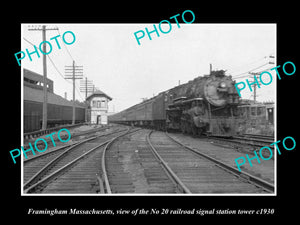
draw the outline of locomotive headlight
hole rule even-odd
[[[221,82],[220,85],[221,88],[225,88],[226,87],[226,83],[225,82]]]

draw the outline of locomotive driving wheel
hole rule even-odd
[[[193,137],[196,137],[198,133],[198,131],[197,133],[198,129],[195,125],[191,125],[191,135],[192,133]]]

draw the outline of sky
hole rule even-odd
[[[67,99],[72,100],[72,81],[64,79],[65,71],[65,66],[71,66],[74,59],[77,66],[83,66],[83,73],[94,85],[113,99],[109,104],[109,111],[121,111],[138,103],[144,98],[150,98],[177,85],[185,83],[195,78],[209,73],[209,64],[212,64],[213,70],[220,69],[226,70],[226,75],[231,75],[236,82],[246,82],[246,79],[253,80],[248,72],[257,72],[268,71],[276,65],[276,24],[205,24],[195,23],[187,24],[179,21],[180,28],[173,22],[171,32],[164,34],[159,32],[159,38],[155,32],[151,34],[152,40],[148,38],[147,33],[138,46],[134,33],[142,29],[146,34],[145,28],[147,27],[149,31],[153,30],[153,24],[25,24],[21,25],[21,51],[34,52],[33,45],[39,46],[42,41],[42,31],[29,31],[28,28],[45,26],[49,28],[58,28],[58,30],[47,30],[45,39],[52,44],[52,51],[48,56],[52,59],[52,63],[47,56],[47,77],[54,81],[54,93],[63,96],[67,91]],[[276,78],[269,86],[262,85],[257,91],[257,101],[276,101]],[[39,59],[36,54],[31,54],[32,62],[27,56],[21,61],[22,67],[43,75],[42,53]],[[61,49],[57,47],[55,40],[49,39],[60,34],[61,36],[67,31],[72,31],[76,38],[74,43],[69,45],[64,44],[62,39],[58,38]],[[83,102],[86,94],[79,91],[80,80],[76,80],[76,99]],[[241,93],[243,99],[253,99],[253,93],[247,87]],[[66,42],[72,41],[71,35],[66,34]],[[168,30],[168,25],[164,24],[162,30]],[[264,83],[268,83],[268,77],[265,77]],[[274,78],[276,77],[275,72],[271,72]],[[274,58],[269,58],[271,54]]]

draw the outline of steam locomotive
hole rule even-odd
[[[152,98],[144,101],[125,110],[108,117],[109,122],[138,126],[148,127],[160,130],[175,130],[196,135],[200,135],[204,133],[208,135],[225,136],[233,136],[236,132],[236,122],[235,117],[238,116],[238,106],[240,99],[235,87],[235,81],[233,81],[231,76],[226,76],[224,70],[211,71],[209,75],[200,76],[190,81],[163,92]]]

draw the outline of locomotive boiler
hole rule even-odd
[[[179,129],[184,133],[200,134],[204,132],[208,134],[221,135],[231,135],[235,133],[235,116],[237,116],[237,106],[239,102],[239,97],[234,85],[235,83],[230,76],[226,76],[224,70],[217,71],[211,71],[210,75],[206,75],[202,77],[198,77],[187,83],[176,87],[167,91],[167,94],[170,99],[166,112],[166,127],[169,129]]]
[[[119,113],[113,115],[109,117],[109,121],[125,124],[140,126],[144,126],[161,130],[177,130],[186,133],[190,133],[194,135],[206,133],[207,134],[225,136],[231,136],[235,134],[235,117],[238,115],[237,108],[240,99],[234,85],[236,81],[233,81],[231,76],[226,76],[224,70],[211,71],[209,75],[200,76],[186,83],[160,93],[156,96],[131,107]]]

